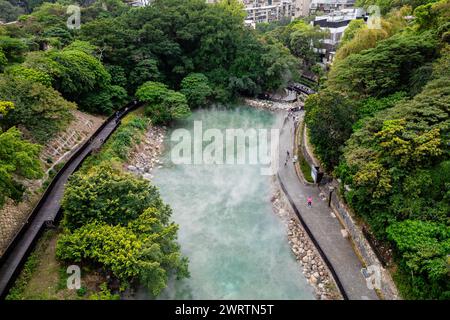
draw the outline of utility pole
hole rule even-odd
[[[331,200],[332,194],[335,188],[332,186],[328,186],[329,190],[329,197],[328,206],[331,207]]]

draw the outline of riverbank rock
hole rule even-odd
[[[127,169],[128,171],[147,180],[151,180],[153,178],[152,171],[155,167],[161,168],[162,162],[158,159],[163,151],[163,144],[166,128],[157,126],[150,126],[140,144],[136,146],[130,154]]]
[[[273,211],[286,225],[286,231],[288,238],[288,242],[295,257],[299,264],[305,278],[315,290],[315,297],[320,300],[339,299],[343,298],[339,292],[332,276],[312,242],[304,230],[281,189],[275,176],[273,182],[274,190],[271,199]]]
[[[271,111],[282,110],[290,110],[291,108],[298,107],[303,107],[303,102],[301,101],[297,101],[293,103],[281,102],[276,102],[268,100],[263,100],[251,98],[245,98],[244,100],[245,104],[246,104],[252,107],[260,109],[266,109]]]

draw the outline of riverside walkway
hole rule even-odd
[[[291,159],[285,164],[288,150],[292,158],[293,153],[294,139],[294,120],[290,117],[283,123],[280,134],[280,152],[278,177],[283,189],[297,214],[301,220],[305,223],[311,234],[316,245],[323,254],[328,265],[331,270],[336,281],[343,296],[351,300],[375,300],[379,299],[375,291],[367,287],[365,279],[361,272],[363,266],[361,262],[358,258],[349,240],[343,237],[341,230],[343,228],[328,206],[327,199],[321,200],[319,189],[315,186],[307,185],[300,181],[297,175]],[[311,196],[313,200],[311,209],[307,207],[307,198]]]
[[[19,273],[22,266],[33,247],[40,234],[45,228],[48,223],[52,224],[57,219],[61,206],[61,202],[66,184],[71,174],[76,171],[86,157],[95,149],[99,147],[103,144],[119,125],[118,120],[140,105],[133,105],[135,106],[125,108],[118,116],[112,116],[93,134],[91,138],[76,151],[53,180],[36,207],[31,214],[29,219],[16,236],[1,258],[0,263],[0,299],[5,298],[10,287]]]

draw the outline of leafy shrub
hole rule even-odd
[[[151,119],[154,124],[166,124],[174,120],[181,119],[189,116],[190,111],[186,97],[181,93],[168,89],[167,86],[161,83],[149,81],[140,86],[136,92],[136,96],[140,101],[148,103],[145,109],[145,112]]]
[[[156,207],[164,213],[162,217],[166,220],[170,216],[171,212],[170,208],[163,204],[156,187],[149,185],[148,181],[134,178],[132,175],[124,173],[107,165],[103,165],[98,167],[94,167],[85,173],[81,172],[76,174],[71,177],[67,185],[63,199],[62,206],[65,212],[63,222],[64,227],[72,231],[89,223],[97,221],[101,221],[113,225],[126,225],[129,221],[137,218],[147,207]]]
[[[10,197],[15,200],[20,200],[24,189],[17,180],[18,177],[22,178],[35,179],[41,177],[43,173],[40,161],[38,156],[41,149],[39,145],[33,144],[27,141],[22,140],[20,131],[17,128],[13,127],[5,132],[0,132],[0,208],[4,204],[6,197]]]

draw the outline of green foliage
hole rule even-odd
[[[338,90],[365,97],[370,96],[380,97],[388,95],[401,90],[406,90],[413,70],[424,63],[429,61],[436,57],[436,42],[431,35],[427,33],[422,35],[410,34],[397,34],[385,40],[380,41],[375,48],[369,49],[357,54],[353,54],[342,60],[338,61],[329,74],[329,85]]]
[[[274,37],[288,48],[293,55],[301,59],[305,68],[308,69],[318,61],[319,61],[319,55],[313,51],[313,47],[319,49],[322,45],[321,41],[326,37],[327,31],[322,30],[317,26],[313,26],[306,21],[302,20],[295,20],[286,25],[278,27],[267,33]]]
[[[213,98],[231,97],[239,93],[256,94],[284,83],[273,79],[288,74],[295,64],[286,63],[290,54],[258,37],[257,32],[244,27],[241,5],[227,0],[222,3],[208,4],[201,0],[159,0],[153,2],[151,6],[132,10],[115,17],[98,18],[82,25],[80,32],[81,39],[86,40],[102,49],[102,58],[105,63],[122,67],[128,80],[127,91],[132,94],[141,85],[147,81],[164,82],[171,88],[179,88],[182,80],[192,73],[202,73],[208,78],[210,86],[213,90]],[[264,66],[257,65],[263,58]],[[277,64],[278,60],[285,62]]]
[[[15,65],[12,67],[7,69],[6,73],[9,74],[18,79],[25,79],[30,81],[31,82],[40,83],[46,86],[50,87],[52,84],[52,78],[46,73],[39,70],[34,69],[25,67],[22,65]]]
[[[9,101],[0,101],[0,116],[5,116],[10,110],[14,109],[14,103]]]
[[[3,53],[8,62],[12,63],[13,62],[21,62],[24,54],[28,49],[25,43],[22,39],[18,39],[7,36],[0,35],[0,49]]]
[[[136,92],[136,97],[141,101],[146,102],[150,104],[161,104],[168,90],[167,85],[157,82],[153,82],[149,81],[140,86]]]
[[[55,51],[50,54],[51,59],[58,63],[62,71],[56,81],[55,86],[57,90],[61,92],[64,96],[70,100],[75,100],[83,94],[95,91],[103,87],[109,83],[111,79],[109,74],[99,60],[88,54],[83,51],[68,49],[61,51]]]
[[[212,92],[211,87],[210,89],[208,78],[204,75],[200,73],[192,73],[183,79],[181,83],[181,93],[185,95],[189,105],[192,108],[201,107],[206,105],[210,96]]]
[[[20,131],[14,127],[5,132],[0,132],[0,207],[4,204],[6,197],[9,197],[15,200],[20,200],[23,192],[23,188],[17,180],[19,178],[37,179],[41,177],[43,173],[39,159],[40,146],[33,144],[22,139]]]
[[[66,46],[65,45],[64,50],[69,50],[69,51],[73,50],[77,51],[81,51],[89,55],[94,56],[97,48],[93,45],[86,41],[75,40]]]
[[[356,20],[351,20],[344,32],[344,33],[341,40],[339,44],[340,46],[344,45],[353,39],[358,31],[366,27],[364,20],[360,19],[354,19]]]
[[[145,83],[147,81],[157,81],[161,79],[161,75],[158,69],[158,61],[154,59],[144,59],[146,60],[139,61],[133,69],[130,74],[130,80],[132,87],[130,88],[135,88],[141,84]]]
[[[128,96],[126,91],[123,87],[115,85],[108,85],[98,91],[92,91],[85,95],[79,100],[79,104],[83,110],[92,113],[111,115],[114,111],[119,109],[128,101]]]
[[[186,97],[181,93],[168,89],[166,85],[158,82],[153,82],[149,81],[140,86],[136,92],[136,96],[140,101],[148,103],[147,107],[145,109],[146,114],[150,117],[153,123],[158,124],[165,124],[175,120],[181,119],[189,116],[190,112]]]
[[[88,165],[98,165],[104,163],[109,163],[126,161],[133,146],[139,143],[148,124],[148,120],[131,114],[121,120],[121,125],[112,135],[110,139],[103,146],[101,152],[91,156],[90,158],[86,160]]]
[[[0,77],[0,96],[9,101],[13,102],[15,106],[2,120],[0,124],[4,130],[14,126],[20,126],[27,129],[27,135],[32,136],[37,142],[45,142],[52,138],[54,134],[63,128],[72,118],[70,110],[76,107],[73,104],[63,99],[59,93],[53,89],[41,84],[25,78],[18,78],[6,75]]]
[[[86,42],[80,41],[76,41],[62,50],[55,50],[44,53],[33,53],[28,55],[23,66],[19,66],[12,68],[14,75],[28,78],[31,80],[53,86],[56,90],[60,91],[66,99],[77,102],[81,109],[92,113],[109,114],[123,105],[128,99],[127,93],[123,87],[111,84],[111,76],[99,60],[91,55],[95,52],[95,47]]]
[[[317,94],[315,94],[308,97],[305,103],[306,116],[305,120],[308,126],[311,142],[315,145],[315,150],[328,169],[330,169],[338,163],[342,146],[352,133],[352,125],[357,117],[356,112],[356,106],[355,102],[347,98],[339,92],[329,90],[325,90]]]
[[[66,27],[54,26],[56,27],[49,27],[43,30],[42,37],[46,39],[48,42],[52,41],[53,43],[57,43],[59,48],[60,47],[66,45],[71,41],[72,41],[73,37],[72,35]]]
[[[318,26],[314,27],[312,25],[304,23],[304,22],[300,20],[293,22],[294,26],[292,32],[289,36],[289,42],[288,46],[294,55],[303,59],[309,64],[314,64],[318,59],[317,55],[312,48],[319,48],[322,46],[320,41],[324,39],[326,35],[326,32],[321,30]]]
[[[412,286],[415,294],[424,299],[448,299],[450,296],[450,290],[449,267],[447,258],[450,253],[450,227],[440,224],[416,220],[405,220],[405,221],[394,223],[387,228],[388,238],[394,242],[399,252],[403,258],[401,267],[404,268],[404,271],[412,276]],[[422,280],[414,281],[414,277],[418,277]]]
[[[120,86],[124,88],[127,86],[127,78],[125,73],[125,69],[122,67],[114,65],[105,65],[106,68],[108,72],[111,76],[111,84]]]
[[[115,225],[119,224],[126,225],[130,220],[135,219],[148,207],[156,207],[164,213],[164,218],[167,219],[171,212],[169,208],[163,204],[155,187],[151,186],[144,180],[139,180],[134,178],[130,175],[126,175],[105,165],[98,167],[94,167],[86,173],[78,173],[73,176],[67,186],[66,190],[62,203],[65,213],[63,224],[66,228],[73,230],[91,222],[98,221],[102,221],[109,224]]]
[[[52,60],[47,52],[35,51],[37,52],[29,52],[26,56],[25,60],[22,65],[23,67],[33,69],[47,74],[52,80],[52,86],[56,81],[56,79],[60,77],[63,71],[60,65],[56,61]]]
[[[67,14],[67,7],[59,3],[55,3],[45,2],[41,0],[36,0],[32,6],[34,9],[31,14],[20,17],[20,20],[22,24],[24,29],[28,32],[37,35],[41,35],[47,30],[53,28],[58,27],[62,30],[66,28]]]
[[[0,20],[4,22],[8,22],[15,21],[18,17],[19,15],[23,14],[23,9],[17,6],[13,6],[10,2],[4,0],[0,0]]]
[[[400,10],[392,12],[388,15],[380,18],[380,28],[368,28],[365,24],[361,26],[361,20],[352,20],[345,32],[342,40],[336,53],[335,62],[344,59],[352,54],[360,53],[364,50],[376,47],[379,41],[390,37],[403,30],[407,25],[407,21],[404,17],[411,14],[410,8],[406,7]]]
[[[414,8],[424,4],[436,2],[438,0],[357,0],[354,6],[362,7],[366,8],[371,5],[377,5],[380,9],[381,13],[385,14],[389,12],[390,10],[404,6],[410,6]]]
[[[368,119],[373,116],[378,112],[392,107],[398,102],[405,98],[406,94],[400,91],[389,96],[382,98],[378,99],[370,97],[363,101],[359,108],[357,110],[359,120],[352,126],[354,131],[361,128]]]
[[[100,292],[92,294],[89,298],[89,300],[120,300],[120,296],[117,294],[112,294],[108,288],[106,283],[102,283],[100,286]]]
[[[289,50],[280,43],[273,39],[267,38],[265,42],[263,54],[261,56],[261,64],[265,71],[264,74],[264,82],[266,90],[270,90],[272,91],[286,85],[294,76],[297,72],[296,68],[298,61],[290,54]]]
[[[311,168],[309,164],[303,155],[302,151],[299,149],[298,155],[298,159],[301,171],[302,171],[302,174],[306,181],[311,182],[309,183],[314,183],[314,181],[311,175]]]
[[[5,54],[4,54],[2,50],[0,50],[0,71],[3,71],[4,67],[6,66],[8,61]]]
[[[34,271],[35,271],[39,263],[37,255],[34,251],[28,258],[25,263],[23,267],[22,271],[19,277],[16,281],[13,288],[9,292],[5,299],[6,300],[23,300],[23,294],[29,281],[30,281]]]
[[[78,173],[72,177],[66,189],[63,201],[63,206],[65,213],[63,224],[66,230],[63,236],[58,240],[57,249],[57,257],[62,260],[75,262],[88,261],[100,265],[121,281],[122,286],[137,280],[148,288],[153,295],[158,295],[166,286],[170,274],[175,273],[180,279],[189,275],[187,268],[187,259],[182,257],[179,251],[179,246],[176,242],[178,226],[170,222],[171,209],[162,202],[156,187],[149,185],[149,183],[106,165],[98,167],[93,167],[85,173]]]

